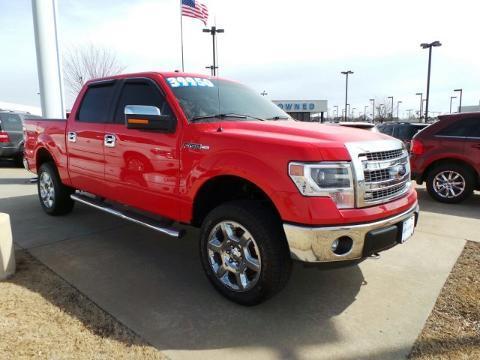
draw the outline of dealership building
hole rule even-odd
[[[328,104],[327,100],[273,100],[273,103],[289,114],[293,118],[300,121],[308,121],[306,122],[316,121],[323,122],[327,112]]]

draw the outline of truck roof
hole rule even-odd
[[[210,79],[219,79],[226,80],[219,77],[214,77],[210,75],[194,73],[182,72],[177,71],[167,72],[160,72],[150,71],[148,72],[142,72],[122,74],[104,77],[100,78],[90,79],[86,84],[94,83],[96,82],[110,80],[123,79],[135,77],[146,77],[161,76],[165,78],[172,77],[180,77],[178,76],[187,77],[196,77]]]

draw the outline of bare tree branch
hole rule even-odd
[[[64,80],[71,96],[75,98],[79,93],[85,82],[91,79],[104,77],[119,74],[126,68],[118,60],[116,54],[111,50],[90,44],[85,46],[70,47],[64,52],[63,61],[63,68]]]

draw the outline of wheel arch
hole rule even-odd
[[[474,176],[476,181],[475,187],[478,187],[480,185],[479,176],[480,176],[473,166],[466,161],[461,159],[455,158],[441,158],[443,159],[438,159],[429,164],[426,168],[422,175],[422,182],[427,180],[428,175],[431,171],[437,167],[445,164],[452,163],[463,166],[469,170]]]
[[[193,203],[191,225],[199,227],[208,213],[216,207],[223,203],[238,200],[255,200],[264,202],[270,208],[279,219],[281,218],[279,213],[274,203],[267,193],[254,183],[242,177],[234,175],[220,175],[206,181],[198,190],[195,195]]]

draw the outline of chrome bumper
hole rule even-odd
[[[417,203],[407,211],[389,218],[374,222],[364,224],[337,226],[315,227],[307,227],[288,224],[283,224],[283,226],[290,249],[292,259],[308,262],[332,262],[358,259],[362,258],[365,240],[368,233],[372,231],[398,224],[415,214],[418,216],[419,207]],[[332,251],[332,245],[333,241],[342,237],[346,237],[352,239],[352,246],[350,250],[342,255],[338,255]]]

